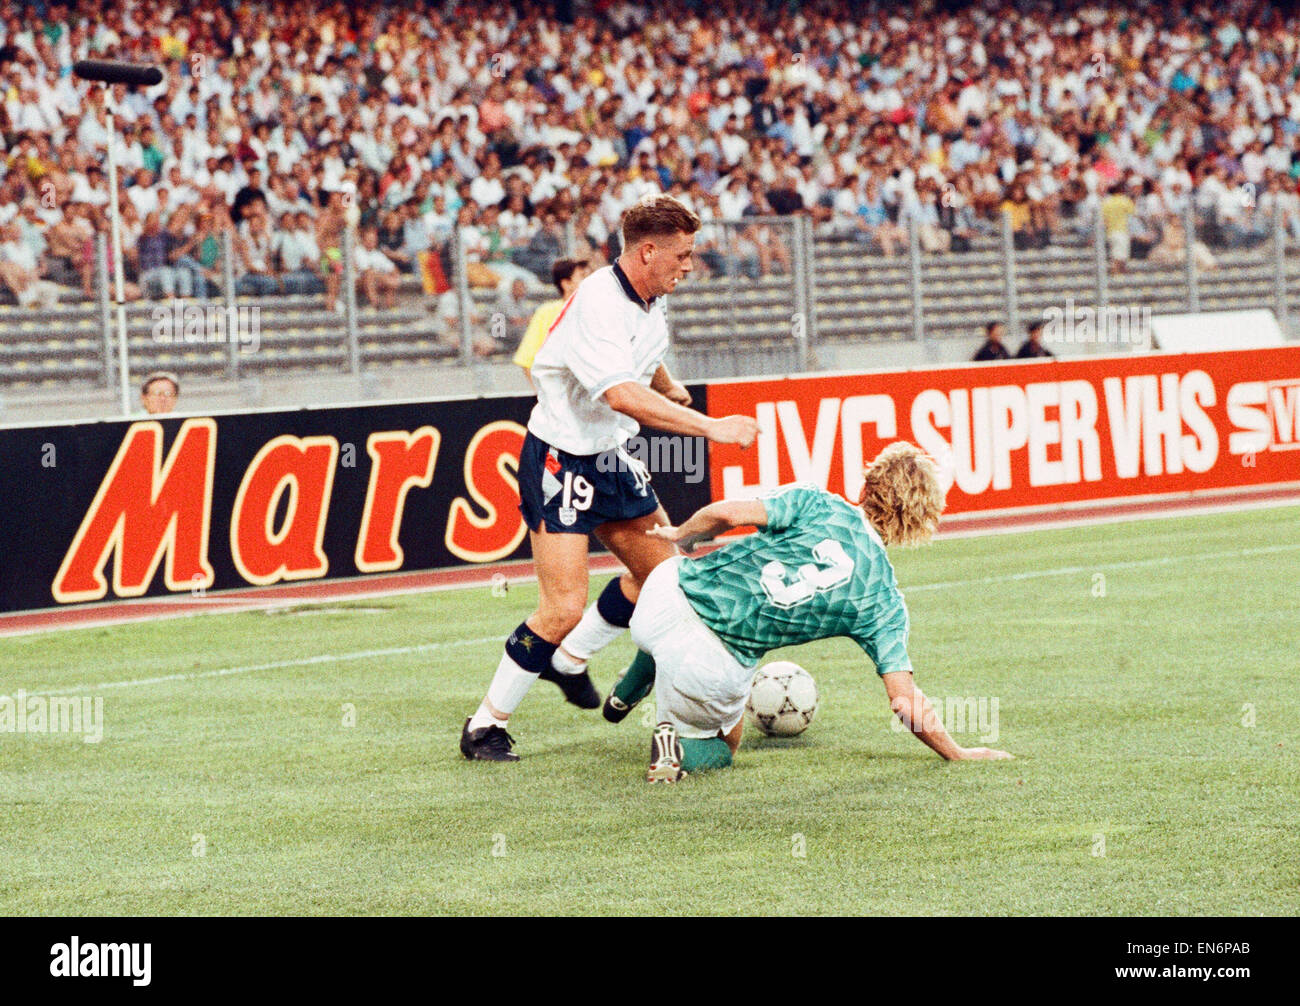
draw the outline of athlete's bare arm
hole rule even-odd
[[[651,389],[662,394],[671,401],[684,406],[691,406],[691,397],[689,391],[671,375],[666,366],[661,363],[652,378],[650,385]]]
[[[915,684],[912,671],[894,671],[881,676],[893,711],[918,739],[947,760],[992,760],[1013,758],[1008,752],[987,748],[964,748],[956,744],[934,711],[927,697]]]
[[[768,518],[765,504],[760,500],[722,500],[703,507],[682,524],[678,526],[661,525],[647,530],[647,534],[676,543],[688,554],[700,543],[711,539],[723,532],[734,528],[747,526],[760,527],[766,526]]]
[[[662,394],[633,381],[628,381],[610,387],[603,396],[611,408],[634,419],[639,423],[672,432],[694,436],[703,436],[716,443],[734,443],[744,447],[750,446],[757,437],[758,429],[757,421],[752,417],[736,415],[719,418],[711,418],[670,400]]]
[[[947,760],[1004,759],[1013,757],[1006,752],[988,748],[964,748],[956,744],[934,712],[929,700],[916,685],[912,672],[897,671],[881,675],[893,712],[921,741]],[[768,518],[765,504],[760,500],[725,500],[706,505],[679,526],[663,525],[646,530],[648,535],[676,543],[685,552],[690,553],[699,542],[710,540],[725,531],[742,526],[764,527]]]

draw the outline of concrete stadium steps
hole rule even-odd
[[[50,388],[83,383],[103,383],[104,369],[102,360],[85,356],[71,359],[25,356],[14,360],[0,355],[0,372],[3,376],[4,385],[20,388]]]
[[[903,257],[888,258],[859,254],[853,267],[843,252],[826,254],[818,246],[818,334],[829,342],[912,337],[910,263]],[[924,319],[927,338],[977,338],[987,320],[1003,316],[1006,304],[1000,253],[993,251],[924,258],[922,265]],[[1079,307],[1097,305],[1096,265],[1090,249],[1071,248],[1054,251],[1017,253],[1018,311],[1022,320],[1040,316],[1049,307],[1064,308],[1069,298]],[[1262,248],[1247,252],[1218,253],[1219,269],[1197,276],[1201,311],[1274,307],[1274,266]],[[1107,303],[1118,306],[1149,307],[1153,314],[1187,311],[1186,268],[1134,262],[1127,273],[1107,277]],[[1286,260],[1289,311],[1294,313],[1300,279],[1300,258],[1293,253]]]
[[[797,350],[792,341],[781,342],[773,340],[764,342],[709,346],[705,347],[678,342],[673,348],[673,364],[677,373],[689,380],[701,380],[732,377],[743,374],[776,374],[796,372],[799,368]]]
[[[789,324],[795,302],[787,279],[768,279],[743,299],[730,295],[722,278],[696,282],[673,298],[671,317],[679,366],[687,377],[706,377],[747,372],[770,373],[789,368],[798,357]],[[816,249],[817,333],[832,355],[835,345],[879,343],[914,339],[910,258],[903,254],[888,259],[852,242],[819,242]],[[927,339],[976,341],[988,320],[1004,317],[1006,302],[1001,250],[994,246],[966,253],[922,258],[924,328]],[[1016,253],[1017,308],[1022,324],[1054,307],[1063,310],[1070,299],[1078,309],[1098,304],[1096,263],[1092,246],[1073,245]],[[1275,306],[1273,263],[1267,248],[1215,254],[1220,268],[1198,275],[1199,304],[1202,311],[1255,309]],[[1107,304],[1150,309],[1152,314],[1185,312],[1188,302],[1185,267],[1134,261],[1125,274],[1107,276]],[[1286,260],[1289,313],[1300,319],[1300,258],[1293,251]],[[1009,340],[1018,344],[1020,333],[1012,333]]]
[[[698,378],[791,371],[798,365],[793,277],[773,275],[758,279],[695,276],[669,303],[676,361],[683,377]],[[830,359],[836,348],[913,340],[910,260],[904,253],[889,259],[853,242],[818,240],[816,250],[817,332]],[[99,305],[82,302],[47,311],[0,307],[0,388],[105,385],[105,354]],[[352,366],[343,316],[326,310],[318,295],[237,298],[237,309],[259,307],[258,352],[238,355],[239,373],[345,372]],[[922,258],[924,327],[927,340],[976,342],[988,320],[1002,317],[1006,307],[1001,250],[987,242],[972,252]],[[362,367],[389,368],[457,362],[459,333],[432,311],[435,301],[422,295],[417,277],[404,276],[400,306],[392,311],[357,308]],[[1076,307],[1097,306],[1097,273],[1092,246],[1072,245],[1016,253],[1017,307],[1022,323],[1073,300]],[[168,368],[185,375],[220,378],[231,371],[229,343],[158,342],[154,337],[154,302],[129,304],[127,316],[133,374]],[[1267,247],[1215,253],[1220,268],[1197,277],[1201,311],[1274,308],[1274,265]],[[1123,307],[1149,307],[1153,314],[1187,311],[1186,267],[1134,262],[1126,273],[1107,278],[1107,303]],[[1300,253],[1292,249],[1286,260],[1289,315],[1300,321]],[[496,309],[494,291],[471,290],[477,316],[487,320]],[[552,295],[540,290],[526,298],[530,310]],[[185,301],[219,307],[220,301]],[[110,344],[111,361],[116,362],[116,341]],[[1021,334],[1012,332],[1008,340],[1017,345]],[[486,322],[474,328],[486,335]]]
[[[105,384],[103,328],[98,306],[85,304],[51,311],[0,309],[0,382],[9,387],[47,386],[64,382]],[[237,365],[241,374],[287,370],[336,370],[351,365],[343,315],[324,309],[320,296],[256,298],[237,298],[236,307],[241,312],[256,305],[259,310],[256,336],[257,352],[240,352]],[[231,371],[231,344],[223,341],[186,342],[182,336],[169,342],[157,340],[155,309],[170,302],[138,302],[127,306],[126,317],[132,372],[137,375],[156,369],[173,370],[188,377],[219,377]],[[358,329],[362,362],[386,365],[400,361],[429,362],[457,356],[457,349],[438,339],[439,320],[417,305],[382,312],[366,307],[358,308]],[[116,362],[116,309],[109,313],[114,337],[109,347],[113,366]],[[220,309],[221,302],[189,299],[183,305]]]

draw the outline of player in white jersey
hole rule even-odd
[[[757,420],[747,416],[707,417],[688,408],[690,395],[663,365],[669,337],[662,298],[690,273],[699,218],[671,196],[652,196],[629,207],[622,219],[623,252],[615,263],[588,276],[569,299],[535,359],[532,374],[538,395],[519,460],[519,488],[539,583],[539,607],[510,636],[484,701],[464,725],[459,746],[464,757],[477,760],[516,761],[507,719],[539,676],[557,684],[571,703],[592,710],[602,704],[586,670],[586,661],[628,627],[641,584],[657,565],[678,553],[675,544],[645,533],[652,527],[670,523],[651,488],[645,469],[622,448],[643,422],[665,431],[748,447],[757,436]],[[593,533],[629,570],[610,582],[588,610],[588,533]]]

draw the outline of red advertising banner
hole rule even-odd
[[[932,454],[953,477],[946,512],[954,514],[1300,481],[1300,346],[1269,349],[967,365],[947,368],[711,383],[707,406],[712,416],[740,413],[757,417],[761,431],[757,447],[712,446],[710,466],[713,498],[744,497],[789,481],[809,481],[856,499],[864,466],[889,442],[907,439]]]

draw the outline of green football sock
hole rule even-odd
[[[614,687],[613,694],[621,701],[631,707],[649,695],[654,685],[656,669],[654,660],[648,653],[639,650],[622,678]]]
[[[681,768],[688,773],[728,767],[732,764],[732,753],[725,740],[719,737],[701,739],[689,738],[680,738],[683,754]]]

